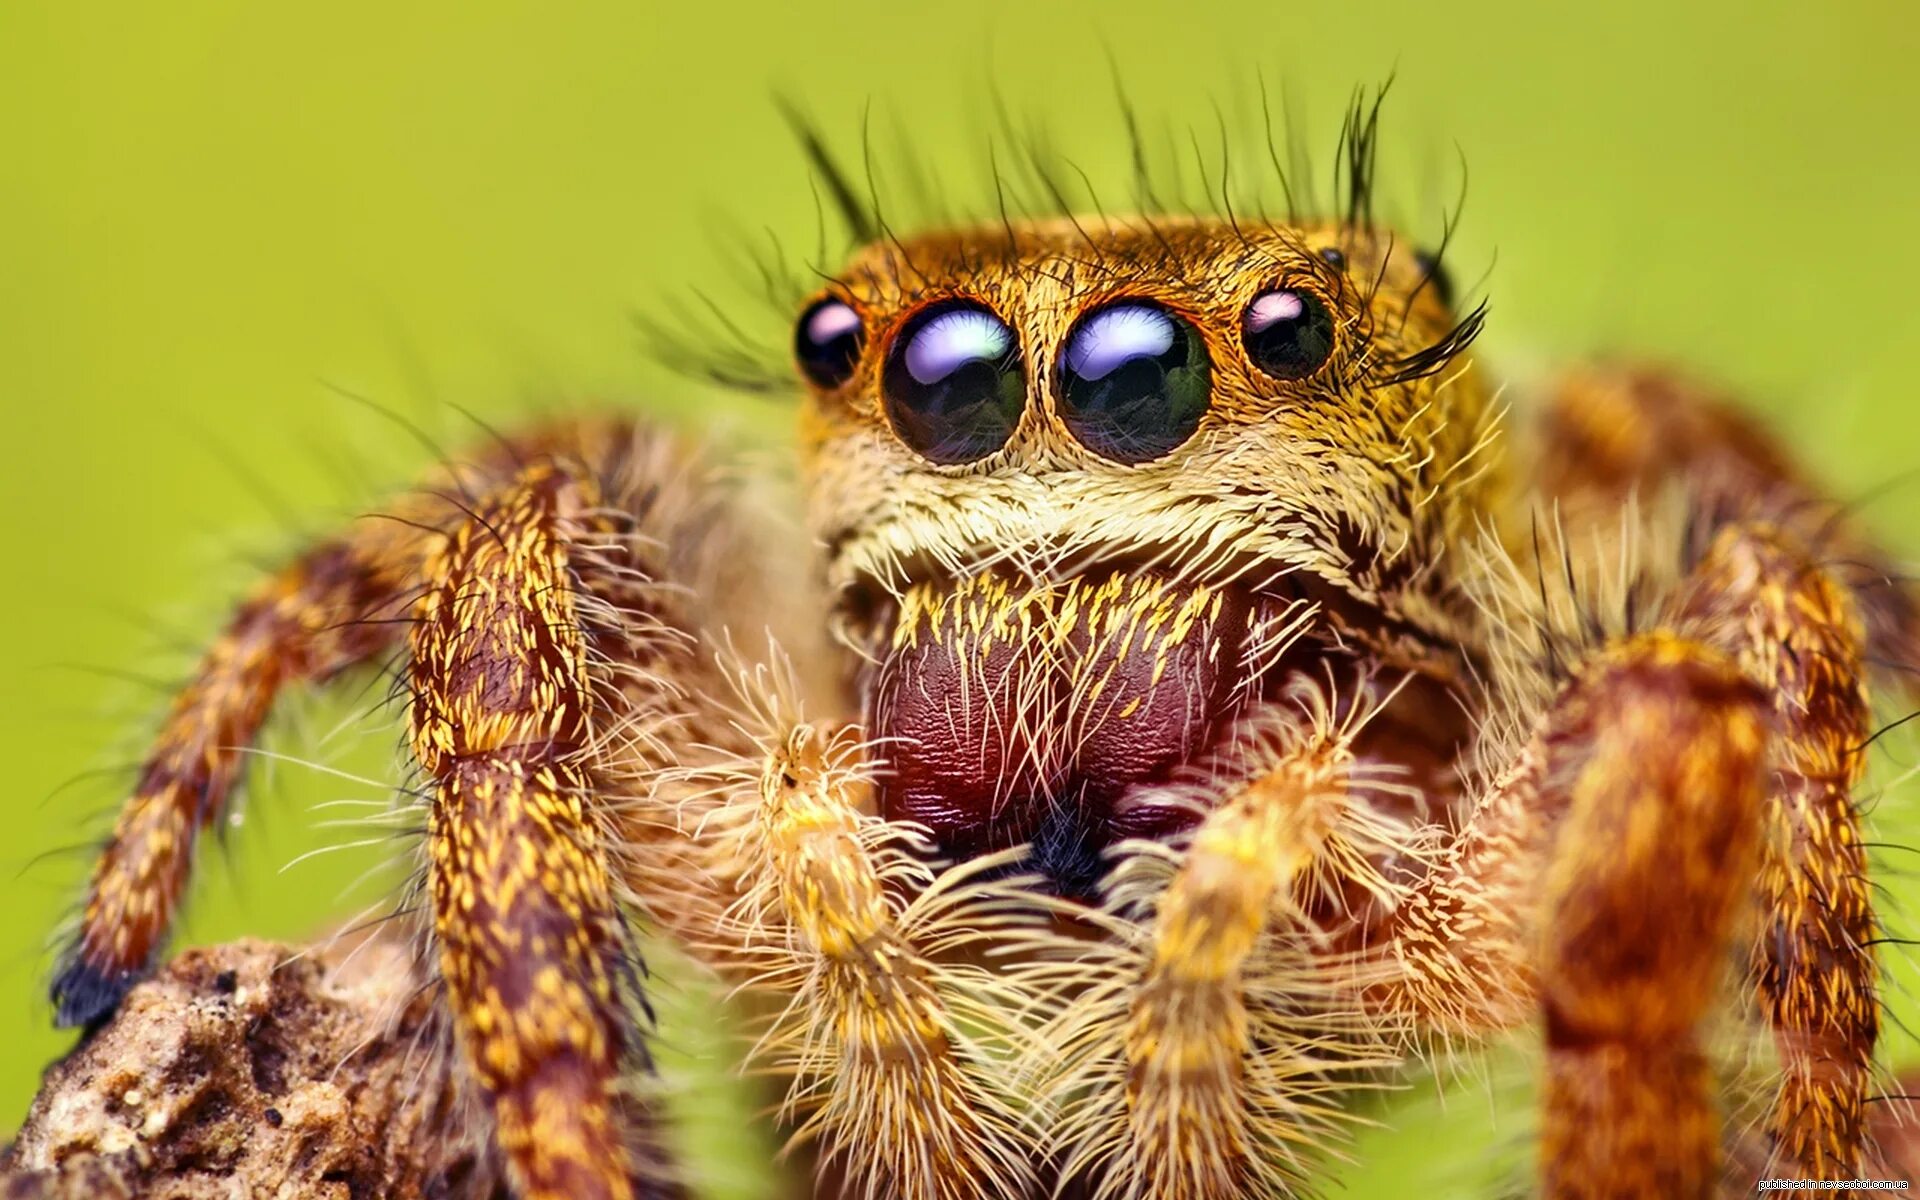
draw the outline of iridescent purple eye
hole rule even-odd
[[[1251,362],[1264,373],[1282,381],[1308,378],[1326,362],[1332,352],[1334,328],[1332,317],[1320,299],[1305,291],[1285,289],[1262,293],[1250,303],[1243,317],[1243,341]]]
[[[1069,334],[1061,360],[1059,406],[1060,416],[1077,439],[1100,456],[1124,463],[1139,463],[1161,457],[1188,440],[1210,404],[1210,362],[1203,338],[1193,326],[1158,304],[1131,299],[1103,307],[1082,318]]]
[[[1026,384],[1017,340],[1012,330],[987,307],[969,301],[951,301],[929,307],[911,318],[897,336],[889,353],[882,380],[883,401],[892,424],[905,444],[935,463],[962,464],[981,459],[1001,448],[1010,439],[1025,404]]]
[[[831,390],[847,382],[855,371],[864,343],[864,329],[861,317],[852,307],[836,299],[828,298],[813,304],[802,315],[796,328],[794,348],[796,359],[804,375],[818,387]]]

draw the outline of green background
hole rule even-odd
[[[341,392],[362,394],[455,440],[472,432],[455,403],[491,418],[599,401],[727,427],[722,438],[781,439],[790,419],[783,406],[722,398],[671,377],[639,350],[630,317],[691,308],[696,287],[743,306],[725,246],[744,237],[812,248],[816,216],[806,174],[769,98],[793,95],[852,146],[865,104],[935,162],[972,163],[996,91],[1016,114],[1045,118],[1061,147],[1114,197],[1126,190],[1108,55],[1144,116],[1215,139],[1215,109],[1243,111],[1257,74],[1290,93],[1323,146],[1352,87],[1398,73],[1388,112],[1388,189],[1430,234],[1466,160],[1471,180],[1456,269],[1469,281],[1491,262],[1489,351],[1516,365],[1611,349],[1667,357],[1740,388],[1843,495],[1893,480],[1920,459],[1913,373],[1920,322],[1920,155],[1920,26],[1907,3],[1702,6],[1636,0],[1602,5],[1207,3],[705,4],[68,3],[0,1],[0,563],[0,761],[9,768],[0,799],[0,1132],[22,1114],[40,1067],[71,1040],[50,1030],[41,989],[44,938],[71,900],[118,779],[77,773],[126,763],[162,695],[133,677],[171,680],[248,571],[308,531],[351,516],[428,459],[428,450]],[[342,894],[378,853],[347,852],[280,869],[306,848],[363,835],[319,828],[318,801],[378,797],[393,774],[391,725],[359,720],[367,698],[301,708],[274,740],[279,749],[373,778],[357,784],[290,763],[274,763],[197,890],[186,938],[298,934],[380,897],[381,883]],[[1481,1146],[1512,1143],[1526,1122],[1472,1076],[1406,1118],[1407,1134],[1365,1137],[1352,1194],[1389,1195],[1430,1174],[1468,1191]],[[1920,483],[1875,499],[1867,518],[1902,550],[1919,549]],[[1898,795],[1880,806],[1882,839],[1916,841]],[[1890,1055],[1920,1059],[1912,1035],[1893,1028]],[[1893,741],[1882,774],[1912,760],[1912,744]]]

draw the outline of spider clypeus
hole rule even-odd
[[[1702,1196],[1735,1178],[1727,1146],[1773,1175],[1850,1180],[1866,1169],[1877,1026],[1875,932],[1855,793],[1869,736],[1869,665],[1920,666],[1920,619],[1878,552],[1729,404],[1656,371],[1596,365],[1532,389],[1514,430],[1468,349],[1485,311],[1458,304],[1437,257],[1408,251],[1371,216],[1372,115],[1347,137],[1347,197],[1334,218],[1027,216],[895,237],[808,141],[863,249],[796,308],[803,475],[818,570],[791,573],[721,479],[671,438],[619,417],[550,423],[445,467],[387,513],[306,550],[246,598],[174,703],[107,845],[52,990],[62,1024],[98,1023],[157,958],[186,884],[196,835],[220,814],[275,695],[399,649],[411,753],[423,778],[432,946],[463,1069],[482,1095],[513,1191],[524,1200],[612,1200],[674,1186],[627,1081],[646,1067],[633,926],[676,943],[738,989],[759,1025],[748,1061],[787,1080],[782,1123],[811,1152],[818,1195],[1225,1197],[1311,1190],[1352,1090],[1428,1052],[1533,1024],[1544,1041],[1539,1183],[1548,1196]],[[1736,1111],[1710,1035],[1729,1015],[1769,1052],[1745,1057],[1755,1112]]]

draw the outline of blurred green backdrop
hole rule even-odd
[[[1243,106],[1256,71],[1299,101],[1322,145],[1351,87],[1399,74],[1388,112],[1389,187],[1429,229],[1457,181],[1456,146],[1472,170],[1458,269],[1470,280],[1487,263],[1494,316],[1484,347],[1515,362],[1618,348],[1675,359],[1740,387],[1845,495],[1863,492],[1920,462],[1911,354],[1920,328],[1920,243],[1912,219],[1920,184],[1920,22],[1903,2],[1692,6],[1646,0],[1573,7],[1523,3],[963,3],[709,4],[73,3],[9,0],[0,5],[0,404],[10,451],[0,475],[0,679],[4,679],[0,861],[0,1135],[18,1121],[42,1064],[67,1045],[42,1004],[43,941],[85,874],[83,856],[119,780],[80,772],[124,763],[169,680],[248,571],[298,533],[351,515],[429,453],[341,392],[362,394],[454,437],[466,428],[453,403],[500,421],[541,406],[616,402],[777,442],[789,415],[765,403],[716,398],[668,375],[637,349],[629,314],[665,312],[713,283],[727,238],[771,236],[810,250],[816,217],[806,175],[769,97],[794,95],[851,145],[869,98],[933,160],[972,162],[992,93],[1051,124],[1059,145],[1097,180],[1124,181],[1108,55],[1142,113],[1214,136],[1214,105]],[[307,848],[360,835],[319,829],[318,801],[378,797],[381,790],[279,763],[205,873],[184,936],[294,935],[380,896],[381,881],[342,895],[378,854],[349,851],[280,869]],[[1391,1195],[1525,1126],[1471,1081],[1409,1117],[1410,1134],[1366,1137],[1352,1195]],[[275,745],[380,780],[392,777],[388,727],[356,720],[366,696],[304,711]],[[1919,549],[1920,484],[1878,498],[1868,517],[1903,550]],[[1920,841],[1898,797],[1881,806],[1882,839]],[[1892,1057],[1920,1059],[1912,1034],[1892,1029]]]

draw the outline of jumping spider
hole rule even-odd
[[[1371,137],[1349,139],[1354,191],[1337,219],[1033,216],[895,237],[821,159],[863,249],[801,304],[792,350],[805,387],[800,442],[817,589],[684,446],[624,417],[550,423],[445,467],[386,514],[310,548],[246,598],[173,704],[106,848],[52,992],[63,1025],[100,1022],[162,951],[200,832],[219,816],[274,697],[398,649],[411,752],[427,792],[425,897],[460,1063],[483,1097],[513,1191],[524,1200],[611,1200],[665,1189],[673,1176],[623,1081],[643,1066],[645,1020],[631,924],[674,941],[741,992],[761,1023],[749,1060],[787,1081],[782,1123],[812,1155],[818,1195],[1231,1198],[1308,1189],[1342,1123],[1341,1094],[1423,1054],[1536,1022],[1545,1043],[1538,1172],[1547,1196],[1704,1196],[1734,1175],[1708,1036],[1729,1014],[1772,1037],[1746,1155],[1776,1175],[1842,1180],[1865,1171],[1878,1011],[1871,902],[1857,807],[1874,666],[1920,667],[1920,617],[1878,551],[1733,407],[1658,372],[1590,366],[1533,391],[1513,432],[1469,347],[1485,310],[1459,311],[1438,261],[1393,240],[1365,203]]]

